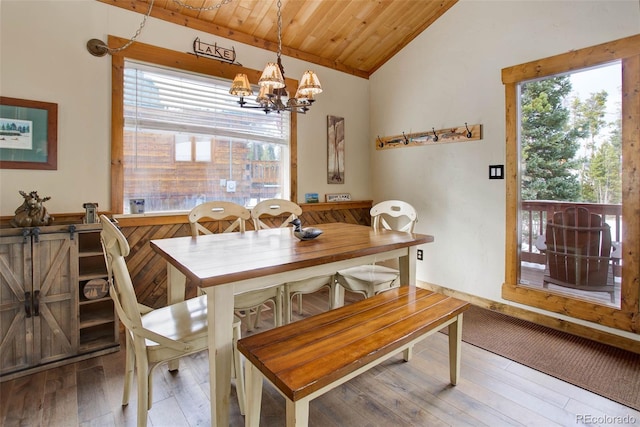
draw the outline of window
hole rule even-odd
[[[202,76],[177,70],[172,70],[126,60],[124,72],[124,183],[123,206],[126,214],[130,199],[145,199],[145,212],[185,211],[209,200],[227,200],[249,207],[267,198],[289,198],[288,175],[289,113],[267,115],[261,110],[239,108],[236,97],[229,94],[230,81],[209,76]],[[273,171],[265,175],[264,170]]]
[[[640,222],[637,213],[640,208],[640,136],[638,121],[640,114],[640,35],[504,69],[502,75],[506,93],[507,206],[504,298],[517,302],[623,330],[638,332],[640,266]],[[597,262],[603,263],[609,283],[616,284],[612,299],[597,299],[598,290],[584,291],[572,285],[584,283],[582,264],[587,262],[582,244],[562,244],[560,249],[551,246],[555,235],[567,236],[568,222],[559,212],[587,212],[587,217],[596,222],[589,225],[589,229],[600,228],[611,234],[611,241],[618,245],[619,253],[612,257],[614,248],[603,244],[602,257]],[[580,96],[575,93],[582,81],[597,81],[600,86],[593,86]],[[571,279],[558,280],[553,269],[571,272]],[[567,254],[560,265],[558,251]]]
[[[183,212],[207,200],[226,200],[249,206],[262,199],[275,197],[296,200],[296,114],[266,114],[259,110],[241,109],[228,91],[233,76],[240,71],[257,80],[259,71],[138,43],[125,49],[112,55],[112,183],[111,210],[115,213],[129,213],[129,199],[145,199],[145,212]],[[295,90],[298,81],[286,79],[287,91]],[[109,45],[122,45],[125,40],[110,36]]]

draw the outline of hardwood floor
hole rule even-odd
[[[412,361],[405,363],[399,355],[311,402],[310,409],[310,425],[324,427],[337,426],[515,426],[522,425],[537,426],[608,425],[640,425],[640,412],[468,344],[463,343],[461,377],[458,386],[449,385],[448,344],[446,335],[438,333],[417,344]],[[124,351],[52,369],[0,384],[0,426],[134,426],[136,422],[136,403],[135,384],[128,407],[121,406],[124,359]],[[207,352],[182,358],[179,372],[170,373],[161,365],[154,373],[153,407],[149,412],[149,426],[201,426],[210,424]],[[272,386],[265,383],[260,426],[284,426],[284,400]],[[326,305],[326,295],[304,296],[305,315],[322,310]],[[231,407],[231,426],[244,426],[244,419],[239,413],[234,386],[232,386]],[[271,314],[267,310],[261,323],[262,328],[269,327]]]

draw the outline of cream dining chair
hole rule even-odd
[[[223,201],[209,201],[201,204],[193,208],[188,215],[192,236],[196,237],[201,234],[214,234],[198,222],[203,219],[218,221],[228,220],[232,222],[223,229],[223,233],[238,231],[246,232],[246,221],[251,220],[251,214],[248,209],[236,203]],[[234,310],[238,316],[246,316],[247,324],[247,330],[251,331],[259,325],[262,304],[269,303],[273,305],[274,326],[280,326],[282,322],[282,287],[277,286],[240,293],[234,295]]]
[[[109,281],[109,292],[119,317],[125,328],[126,344],[124,386],[122,403],[123,407],[129,403],[129,397],[135,367],[137,381],[137,426],[146,426],[148,411],[152,405],[152,372],[159,364],[208,349],[207,311],[206,296],[197,297],[156,309],[138,303],[125,258],[130,253],[130,247],[124,235],[104,214],[100,216],[102,225],[101,240]],[[240,337],[240,319],[236,318],[233,324],[233,362],[234,372],[232,376],[236,378],[236,389],[240,411],[244,415],[245,392],[243,372],[241,368],[240,355],[236,348],[237,341]]]
[[[335,277],[338,284],[347,290],[361,294],[366,298],[372,297],[376,294],[399,286],[399,273],[397,269],[377,264],[369,264],[345,269],[337,272]],[[386,229],[407,232],[413,232],[417,218],[417,213],[414,207],[404,201],[394,200],[389,200],[378,203],[371,208],[370,213],[372,220],[372,229],[377,230]]]
[[[290,226],[290,221],[297,218],[301,215],[302,211],[301,207],[295,203],[284,199],[269,199],[258,203],[251,211],[254,226],[256,230],[277,227],[282,228]],[[302,316],[302,295],[307,294],[314,293],[324,288],[329,289],[329,296],[328,309],[333,308],[335,297],[336,286],[333,275],[327,275],[312,277],[292,282],[288,282],[283,285],[284,313],[284,323],[287,324],[291,322],[292,314],[292,298],[298,296],[298,313]]]

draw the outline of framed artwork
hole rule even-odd
[[[0,97],[0,168],[7,169],[26,169],[57,170],[57,104],[52,103],[4,97]]]
[[[344,158],[345,148],[345,139],[344,118],[330,115],[327,118],[327,183],[332,184],[343,184],[345,180],[345,162]]]

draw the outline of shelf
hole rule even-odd
[[[100,300],[95,300],[95,304],[84,304],[80,306],[79,322],[80,329],[89,328],[98,325],[115,322],[113,301],[104,298]]]
[[[86,320],[80,322],[80,330],[90,328],[97,326],[111,323],[112,325],[115,319],[111,318],[106,318],[97,317]]]
[[[78,256],[81,258],[85,257],[89,257],[98,256],[102,257],[104,256],[102,251],[101,250],[99,251],[91,251],[79,252]]]
[[[97,347],[117,344],[115,332],[116,326],[114,322],[110,322],[88,327],[80,330],[80,349],[83,351]]]
[[[107,272],[105,262],[101,252],[100,256],[84,257],[79,258],[79,270],[80,280],[87,280],[93,278],[107,277]]]
[[[107,278],[107,274],[106,272],[96,271],[92,271],[94,272],[81,273],[79,276],[79,280],[82,281],[87,281],[93,279],[103,278],[105,279]]]
[[[104,297],[97,299],[88,299],[83,296],[79,296],[79,306],[95,304],[105,301],[107,301],[112,302],[111,297],[108,295]],[[81,287],[80,294],[82,294],[82,289]]]
[[[79,237],[78,250],[81,257],[83,253],[96,253],[102,254],[99,229],[92,232],[83,232],[79,233]]]

